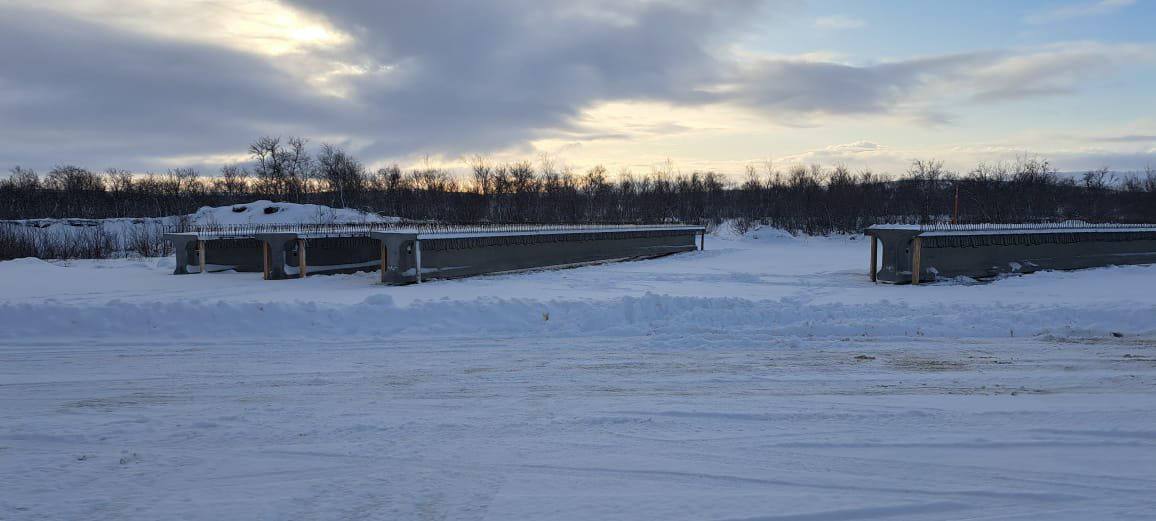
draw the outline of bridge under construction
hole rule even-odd
[[[1047,224],[879,225],[869,227],[866,231],[871,243],[870,280],[879,282],[916,284],[954,277],[986,278],[1011,273],[1029,273],[1041,270],[1066,270],[1116,265],[1156,263],[1156,224],[1106,224],[1056,223]]]
[[[266,280],[304,277],[308,275],[380,270],[382,282],[388,284],[409,284],[431,279],[464,277],[482,274],[618,260],[651,258],[703,248],[706,228],[699,226],[675,225],[560,225],[550,226],[516,225],[454,226],[373,223],[333,225],[260,225],[206,226],[164,235],[173,244],[176,257],[175,274],[204,273],[219,271],[261,272]]]

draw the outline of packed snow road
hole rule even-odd
[[[48,262],[28,259],[0,263],[0,519],[637,519],[753,520],[916,519],[1152,519],[1156,503],[1156,266],[1135,266],[1013,277],[985,283],[958,281],[917,287],[873,285],[866,281],[866,244],[853,238],[797,239],[764,231],[758,239],[709,237],[706,250],[646,261],[394,287],[374,285],[375,273],[263,282],[258,274],[170,275],[172,259]]]
[[[970,341],[784,340],[703,335],[693,344],[660,336],[553,340],[489,339],[444,341],[284,342],[152,342],[4,343],[0,355],[0,519],[996,519],[1151,519],[1156,500],[1156,344],[1143,341],[974,340]]]

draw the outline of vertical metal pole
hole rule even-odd
[[[205,240],[198,240],[199,264],[200,273],[207,273],[206,268],[206,263]]]
[[[416,279],[417,283],[422,283],[422,264],[421,253],[420,240],[415,240],[415,252],[416,274]]]
[[[869,235],[871,241],[870,252],[870,281],[874,283],[877,282],[877,237]]]
[[[386,282],[387,262],[387,249],[384,239],[381,243],[380,252],[380,271],[381,281],[383,284]]]
[[[299,278],[305,278],[307,273],[306,246],[304,239],[298,239],[298,258]]]
[[[920,267],[921,259],[921,238],[916,236],[913,240],[912,253],[912,284],[917,286],[920,282],[921,276],[920,277],[921,265]]]
[[[700,250],[705,250],[705,227],[700,233]]]

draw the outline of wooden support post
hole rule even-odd
[[[380,260],[380,272],[381,281],[383,284],[386,282],[387,270],[387,249],[384,239],[381,243],[380,252],[381,253]]]
[[[912,284],[917,286],[920,282],[921,276],[921,238],[916,236],[913,240],[912,249]]]
[[[422,264],[421,253],[420,240],[415,240],[415,255],[416,277],[416,282],[421,284],[422,280]]]
[[[205,240],[198,240],[198,256],[200,273],[207,273],[206,268],[206,261]]]
[[[869,235],[871,243],[870,250],[870,281],[874,283],[877,282],[877,238]]]
[[[700,234],[700,251],[705,249],[705,228]]]
[[[298,247],[298,260],[299,278],[305,278],[307,274],[306,247],[305,239],[297,239]]]
[[[270,274],[270,250],[269,245],[267,241],[262,241],[263,274],[263,280],[269,280]]]

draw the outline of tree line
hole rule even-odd
[[[717,223],[728,219],[740,228],[761,224],[811,234],[852,233],[879,222],[1013,222],[1079,219],[1091,222],[1156,222],[1156,171],[1117,176],[1105,168],[1078,176],[1062,175],[1046,160],[1027,157],[1010,163],[982,164],[967,172],[948,171],[942,162],[916,160],[906,172],[891,177],[867,170],[853,171],[843,166],[798,165],[779,170],[769,165],[751,165],[742,179],[734,180],[713,171],[682,173],[668,163],[642,175],[624,171],[613,175],[600,165],[580,172],[543,157],[538,160],[497,163],[480,156],[468,160],[468,176],[456,176],[436,166],[404,169],[396,165],[371,170],[341,147],[324,144],[311,154],[304,139],[263,137],[250,144],[248,165],[226,165],[210,177],[185,167],[158,174],[137,175],[116,168],[98,172],[72,165],[59,166],[42,175],[22,167],[13,168],[9,177],[0,181],[0,219],[68,217],[91,218],[167,216],[191,213],[202,206],[237,204],[262,199],[348,207],[411,219],[459,223]]]

